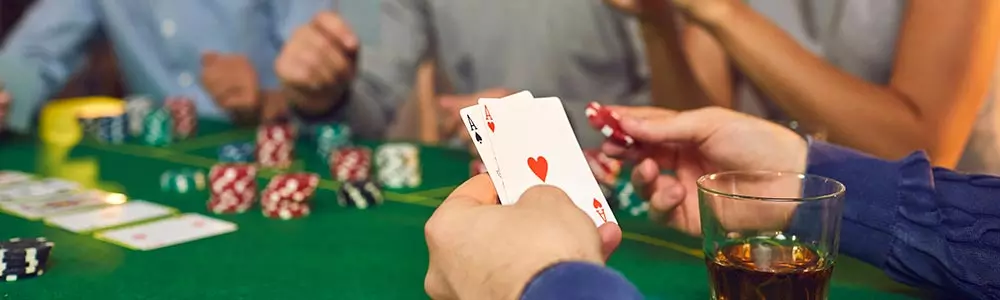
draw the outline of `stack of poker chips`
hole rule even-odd
[[[207,205],[209,211],[218,214],[243,213],[253,206],[254,201],[256,197],[256,180],[257,170],[255,166],[248,164],[220,164],[215,166],[209,171],[210,193],[210,198]]]
[[[126,129],[126,115],[123,109],[84,109],[77,114],[78,120],[85,136],[102,143],[117,144],[123,143],[127,135]]]
[[[624,212],[629,215],[634,216],[643,216],[647,214],[650,208],[649,202],[642,199],[641,195],[636,191],[628,177],[620,178],[616,187],[614,197],[609,197],[608,199],[618,203],[612,205],[615,209],[616,213],[620,214]]]
[[[419,150],[416,146],[409,144],[395,143],[393,144],[386,144],[376,149],[375,159],[378,171],[377,174],[379,183],[388,188],[398,189],[401,188],[415,188],[421,184],[421,172],[419,160]]]
[[[338,193],[338,205],[346,207],[354,207],[360,209],[364,209],[382,204],[384,199],[378,186],[373,182],[369,180],[361,180],[357,181],[351,181],[343,183]]]
[[[348,148],[342,148],[331,154],[330,163],[331,174],[334,179],[340,181],[352,181],[365,180],[369,179],[371,166],[371,150],[363,147],[352,147]]]
[[[153,112],[154,106],[154,102],[150,97],[142,95],[134,95],[126,98],[125,110],[127,117],[127,125],[129,136],[138,137],[142,136],[144,128],[144,120],[149,114]]]
[[[6,281],[16,281],[22,279],[31,278],[43,275],[46,269],[54,244],[42,238],[23,239],[19,238],[14,238],[7,241],[0,242],[0,278]]]
[[[173,130],[174,138],[181,140],[185,139],[194,135],[197,130],[197,111],[194,103],[190,98],[176,96],[165,99],[164,107],[168,110],[173,121]]]
[[[205,190],[206,180],[204,172],[192,169],[182,169],[180,170],[168,170],[161,174],[160,180],[161,190],[165,192],[188,193],[188,192]]]
[[[264,125],[258,128],[256,143],[256,154],[257,162],[260,166],[268,168],[287,168],[292,164],[296,133],[293,127],[287,124],[274,124],[272,125]]]
[[[319,176],[311,173],[290,173],[274,176],[262,193],[261,198],[262,214],[267,217],[286,220],[300,218],[307,216],[311,213],[311,206],[310,202],[318,185]]]
[[[218,159],[220,162],[237,163],[249,163],[253,162],[255,148],[253,144],[248,142],[239,142],[233,143],[226,144],[219,148]]]
[[[326,162],[331,157],[331,153],[335,152],[337,149],[346,147],[350,145],[352,133],[348,126],[340,124],[328,124],[324,125],[316,126],[314,130],[314,137],[317,144],[317,154]]]
[[[160,108],[155,110],[146,116],[143,121],[143,127],[142,142],[148,145],[155,146],[162,146],[170,144],[173,139],[173,120],[168,110]]]

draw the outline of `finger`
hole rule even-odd
[[[686,189],[677,178],[669,175],[658,175],[652,186],[656,186],[649,199],[651,208],[660,211],[671,211],[681,204],[685,198],[686,194]]]
[[[618,224],[611,222],[609,222],[602,225],[598,228],[598,232],[601,239],[601,251],[604,256],[605,262],[611,256],[620,244],[622,239],[622,231]]]
[[[327,41],[334,43],[345,50],[352,53],[358,49],[358,40],[353,31],[350,27],[340,16],[335,13],[329,12],[321,12],[316,16],[311,24],[316,28],[325,36]]]
[[[468,180],[452,192],[439,207],[439,210],[448,208],[477,206],[488,205],[492,205],[496,204],[497,194],[493,183],[490,177],[486,174],[480,174]]]
[[[631,180],[633,186],[639,193],[642,198],[647,200],[651,199],[652,195],[656,190],[656,180],[659,175],[659,168],[653,160],[649,159],[645,159],[635,166],[632,173]]]
[[[651,119],[664,118],[676,115],[676,111],[664,109],[663,108],[646,106],[616,106],[612,105],[607,107],[622,117],[627,117],[643,119]]]
[[[732,120],[732,116],[728,116],[720,110],[708,108],[688,111],[674,115],[663,115],[659,117],[642,119],[634,116],[630,117],[622,117],[621,125],[623,130],[641,143],[692,143],[699,144],[710,136],[720,125]]]

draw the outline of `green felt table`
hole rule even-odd
[[[244,214],[216,216],[239,225],[237,232],[151,251],[134,251],[96,239],[89,235],[77,234],[0,213],[0,238],[44,236],[57,243],[48,271],[43,277],[15,282],[0,282],[0,295],[4,299],[278,299],[284,296],[311,299],[426,299],[422,284],[427,265],[427,252],[422,230],[425,221],[444,197],[468,176],[469,155],[460,151],[421,146],[423,185],[418,189],[386,191],[386,204],[366,211],[338,207],[334,199],[338,183],[331,181],[325,166],[316,159],[308,142],[298,145],[295,168],[322,174],[311,217],[288,221],[266,219],[256,209]],[[223,143],[252,140],[251,129],[236,129],[220,123],[202,122],[199,136],[167,147],[156,148],[136,144],[103,145],[85,141],[72,147],[46,145],[31,136],[5,140],[0,148],[0,169],[17,170],[78,181],[89,187],[98,188],[176,207],[181,212],[206,213],[206,193],[174,194],[160,192],[159,177],[164,170],[183,168],[207,169],[215,163],[216,149]],[[639,218],[618,214],[626,238],[608,264],[631,279],[650,299],[707,299],[709,295],[706,272],[698,240]],[[830,299],[905,299],[917,295],[913,290],[893,282],[877,269],[842,255],[835,270]],[[260,172],[257,184],[263,185],[275,172]]]

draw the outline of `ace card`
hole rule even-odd
[[[537,98],[530,101],[505,101],[501,99],[483,99],[480,104],[491,107],[491,114],[499,129],[494,132],[492,141],[494,146],[493,152],[500,169],[507,197],[515,202],[529,187],[541,184],[548,184],[558,187],[568,194],[576,206],[585,212],[598,226],[607,222],[617,222],[590,168],[572,128],[560,99],[556,98]]]
[[[493,127],[487,125],[482,105],[473,105],[460,110],[460,115],[479,155],[497,191],[500,203],[505,204],[509,204],[503,186],[503,182],[493,153],[492,134],[490,133]]]
[[[173,208],[145,201],[135,200],[123,204],[110,206],[98,209],[46,218],[45,222],[53,226],[58,227],[74,232],[85,232],[122,225],[135,222],[169,215],[175,212]]]
[[[126,195],[110,193],[94,190],[70,192],[54,195],[46,198],[33,201],[27,201],[2,204],[2,209],[13,214],[32,220],[44,217],[73,212],[78,210],[122,203],[126,201]]]
[[[183,243],[232,232],[238,229],[236,224],[192,213],[188,213],[180,216],[118,229],[99,232],[94,236],[100,239],[124,246],[131,249],[146,251]]]

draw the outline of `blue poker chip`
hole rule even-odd
[[[238,143],[232,143],[224,145],[218,149],[218,159],[220,162],[241,163],[253,162],[255,147],[253,143],[245,142]]]

